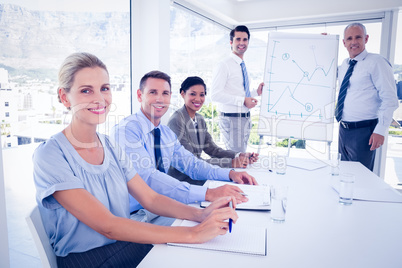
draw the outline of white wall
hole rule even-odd
[[[132,113],[138,112],[140,106],[137,100],[137,91],[141,77],[148,72],[154,70],[158,70],[170,74],[170,8],[171,0],[132,0],[132,4],[131,8],[132,14],[132,34],[131,38],[132,42],[132,90],[133,96]],[[165,121],[164,117],[162,120]]]

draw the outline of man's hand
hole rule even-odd
[[[257,105],[258,101],[257,99],[250,97],[245,97],[244,104],[246,107],[250,109],[255,107]]]
[[[242,195],[243,191],[238,187],[233,185],[225,185],[220,187],[214,188],[208,188],[205,196],[205,200],[211,202],[225,196],[234,196],[236,199],[237,204],[238,204],[249,201],[248,200],[247,196]]]
[[[262,94],[262,90],[264,85],[263,81],[262,83],[260,83],[258,88],[257,91],[258,96],[260,96]]]
[[[384,136],[383,136],[379,134],[373,133],[370,138],[369,141],[369,145],[371,145],[371,146],[370,150],[372,151],[378,148],[383,145],[384,141]]]
[[[239,184],[245,184],[256,185],[258,184],[254,177],[253,177],[246,172],[237,172],[233,170],[231,170],[229,174],[229,178],[234,182],[238,183]],[[237,200],[237,197],[236,198]]]
[[[246,168],[249,163],[250,163],[250,159],[249,155],[245,153],[241,153],[239,156],[233,159],[232,160],[232,167],[235,168]]]

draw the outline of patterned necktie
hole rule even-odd
[[[245,96],[247,97],[251,97],[250,91],[249,88],[249,83],[247,71],[244,61],[242,61],[240,65],[241,65],[242,72],[243,76],[243,83],[245,92]]]
[[[153,132],[154,136],[154,146],[155,160],[155,164],[157,169],[162,172],[165,172],[165,170],[163,166],[162,156],[160,142],[160,130],[159,128],[155,128]]]
[[[344,102],[349,84],[349,80],[352,74],[354,67],[357,62],[356,60],[350,60],[349,65],[349,67],[342,82],[339,92],[337,106],[336,104],[335,116],[338,122],[341,121],[343,112],[344,104]]]

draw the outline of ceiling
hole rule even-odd
[[[211,18],[224,25],[230,27],[234,25],[243,24],[256,28],[260,25],[269,26],[288,21],[292,21],[304,19],[316,19],[331,16],[348,15],[353,16],[357,14],[379,12],[391,10],[398,10],[402,9],[402,0],[307,0],[176,0],[175,2],[183,6],[194,10],[204,16]]]

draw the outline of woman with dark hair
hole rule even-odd
[[[237,152],[230,150],[225,150],[216,145],[208,131],[206,123],[203,116],[197,113],[202,107],[205,100],[206,93],[206,86],[202,78],[195,76],[185,79],[181,85],[180,93],[185,102],[183,107],[177,110],[170,118],[168,125],[177,136],[181,144],[189,151],[200,159],[203,151],[212,158],[206,160],[208,163],[227,168],[245,168],[250,164],[255,162],[258,158],[258,154],[253,153]],[[193,180],[186,175],[171,167],[168,174],[180,180],[195,184],[202,184],[206,181],[197,181]]]

